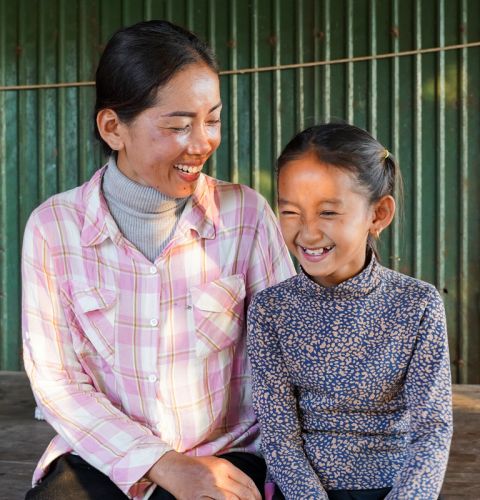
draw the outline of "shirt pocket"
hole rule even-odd
[[[214,352],[218,352],[237,342],[242,334],[245,316],[244,303],[246,292],[243,274],[236,274],[194,287],[190,290],[196,335],[196,352],[198,356],[205,357]]]
[[[74,313],[77,320],[85,336],[90,342],[99,355],[111,365],[113,365],[115,349],[115,329],[116,305],[118,297],[116,290],[107,288],[102,288],[86,285],[77,284],[73,287],[72,294],[72,298]]]

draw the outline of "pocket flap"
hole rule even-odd
[[[88,312],[110,308],[117,300],[117,292],[113,289],[84,286],[85,287],[75,286],[73,290],[73,300],[76,308],[85,313]]]
[[[231,309],[234,305],[243,300],[246,294],[244,279],[242,274],[238,274],[223,278],[195,287],[190,290],[192,300],[192,304],[195,308],[207,311],[220,312]]]

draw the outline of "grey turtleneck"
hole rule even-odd
[[[172,198],[151,187],[139,184],[127,177],[118,169],[115,159],[111,157],[103,178],[102,188],[109,209],[122,234],[132,243],[153,263],[171,240],[181,215],[189,198]]]

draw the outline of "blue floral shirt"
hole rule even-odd
[[[287,499],[327,499],[326,490],[392,488],[387,499],[438,499],[447,463],[452,430],[450,365],[443,303],[436,289],[431,285],[383,267],[372,257],[368,266],[358,275],[334,287],[326,288],[314,282],[303,272],[256,295],[250,307],[248,317],[248,347],[253,370],[253,398],[262,433],[262,448],[271,474]]]

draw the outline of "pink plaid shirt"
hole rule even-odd
[[[83,186],[52,197],[34,211],[25,230],[23,253],[23,321],[24,361],[38,405],[57,433],[38,464],[32,481],[37,482],[55,458],[72,450],[109,477],[131,498],[146,499],[155,487],[143,476],[163,454],[172,449],[191,455],[209,455],[232,451],[258,451],[258,428],[251,404],[250,369],[245,346],[245,310],[253,294],[292,275],[294,270],[271,209],[263,198],[248,187],[226,183],[201,175],[195,192],[187,204],[172,240],[155,262],[151,262],[123,237],[110,214],[101,192],[102,168]]]

